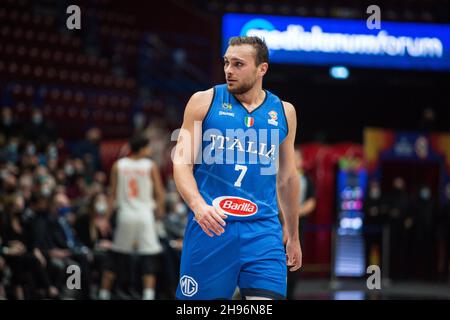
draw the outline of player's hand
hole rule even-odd
[[[225,231],[224,228],[226,224],[224,220],[228,217],[212,206],[205,204],[203,204],[198,207],[194,209],[195,219],[202,229],[208,236],[213,237],[213,233],[219,236]]]
[[[295,239],[289,238],[286,244],[286,250],[287,266],[292,268],[288,269],[292,272],[297,270],[301,268],[302,264],[302,252],[299,239]]]

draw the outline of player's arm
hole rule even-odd
[[[188,102],[185,110],[183,122],[177,142],[173,158],[174,179],[178,190],[183,199],[195,214],[195,218],[205,233],[212,237],[214,232],[217,236],[224,232],[225,223],[223,220],[226,216],[207,204],[199,192],[198,187],[193,174],[193,170],[195,159],[201,147],[202,139],[201,123],[206,115],[209,107],[213,98],[213,89],[195,93]]]
[[[158,167],[155,163],[152,167],[152,168],[150,173],[154,188],[154,195],[153,195],[156,201],[156,209],[155,213],[157,218],[161,218],[164,216],[165,210],[164,211],[165,203],[165,190]]]
[[[115,209],[116,205],[117,183],[118,169],[117,160],[113,165],[111,169],[110,176],[110,183],[108,193],[108,206],[109,210],[107,212],[107,217],[109,221],[109,219],[113,213]]]
[[[287,240],[288,234],[285,221],[283,212],[280,206],[278,205],[278,210],[279,214],[278,215],[280,223],[282,227],[282,236],[283,244],[286,244]],[[280,203],[279,196],[277,193],[277,202]]]
[[[288,135],[280,146],[279,161],[279,171],[277,175],[277,191],[280,202],[280,206],[284,215],[287,234],[286,252],[288,260],[287,264],[292,267],[289,271],[294,271],[300,268],[302,263],[302,255],[300,245],[298,230],[299,205],[298,201],[300,188],[299,181],[295,164],[295,151],[294,147],[296,130],[297,124],[295,108],[289,103],[283,102],[287,119],[289,131]]]

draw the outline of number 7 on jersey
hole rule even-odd
[[[244,165],[240,165],[236,164],[235,166],[235,170],[238,171],[238,170],[242,170],[239,175],[235,183],[234,182],[234,186],[239,187],[241,187],[241,183],[246,173],[248,168]]]

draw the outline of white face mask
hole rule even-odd
[[[421,198],[425,200],[429,200],[431,195],[431,193],[429,189],[427,188],[423,188],[420,192],[420,194]]]
[[[97,201],[95,204],[95,209],[97,213],[101,214],[105,214],[107,210],[108,207],[106,202],[104,201]]]
[[[72,176],[74,174],[75,170],[73,166],[71,165],[66,165],[64,169],[65,172],[67,176]]]
[[[50,187],[45,185],[41,187],[41,195],[45,197],[51,196],[50,195],[52,191]]]
[[[41,124],[43,119],[41,114],[34,114],[32,118],[33,122],[34,123],[39,125],[40,124]]]
[[[32,144],[31,144],[27,146],[27,150],[26,148],[28,154],[30,155],[34,155],[36,151],[36,149],[34,145]]]

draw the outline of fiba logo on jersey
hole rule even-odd
[[[197,293],[198,289],[198,285],[194,278],[184,275],[180,280],[181,292],[182,290],[183,295],[188,296],[186,297],[191,297]]]

